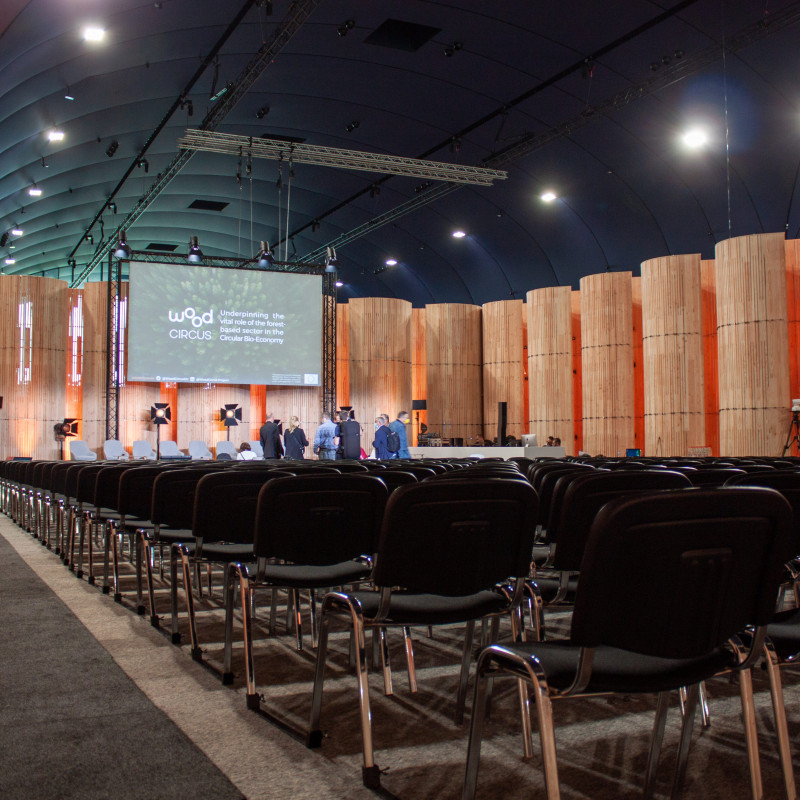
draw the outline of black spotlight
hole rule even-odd
[[[87,242],[91,245],[94,243],[93,236],[92,234],[87,234],[86,237],[85,236]]]
[[[137,162],[137,167],[139,168],[143,168],[146,174],[147,173],[149,172],[149,162],[145,159],[139,159]]]
[[[355,25],[355,20],[349,19],[337,28],[337,32],[338,36],[342,37],[346,36],[349,31],[353,29]]]
[[[258,109],[255,116],[259,119],[263,119],[267,115],[269,114],[270,110],[270,106],[266,105]]]
[[[259,267],[266,268],[272,266],[275,260],[269,246],[269,242],[261,241],[259,255],[257,264]]]
[[[119,145],[118,140],[113,140],[106,150],[106,154],[109,158],[113,157],[118,149]]]
[[[117,212],[117,207],[115,202],[112,201],[108,203],[108,207],[110,211],[114,214],[118,213]]]
[[[0,248],[4,247],[8,244],[9,234],[6,232],[1,235],[0,237]]]
[[[336,274],[338,263],[335,248],[327,247],[325,272],[332,274]]]
[[[78,421],[74,418],[64,418],[62,422],[54,424],[54,432],[55,440],[60,444],[60,458],[64,461],[64,441],[68,438],[78,436]]]
[[[160,459],[160,434],[161,426],[167,424],[171,421],[171,412],[169,404],[165,403],[155,403],[151,406],[150,413],[150,418],[152,423],[156,426],[157,438],[157,445],[156,452],[157,460]]]
[[[347,125],[346,130],[348,133],[351,132],[360,127],[360,121],[358,120],[354,120],[349,124]]]
[[[230,428],[237,426],[242,420],[242,410],[238,404],[232,403],[234,404],[227,404],[222,408],[220,410],[220,420],[226,428],[227,436],[227,440],[230,441]]]
[[[203,254],[199,246],[198,240],[198,236],[191,236],[187,259],[187,263],[194,264],[198,264],[202,263]]]
[[[126,235],[123,229],[119,233],[116,247],[113,256],[117,259],[129,259],[131,255],[131,250],[126,240]]]

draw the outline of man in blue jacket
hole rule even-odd
[[[320,460],[336,460],[336,449],[337,445],[335,439],[338,434],[337,426],[332,422],[330,414],[322,413],[322,423],[317,429],[315,436],[313,450],[318,456]]]
[[[384,460],[394,458],[395,454],[391,453],[387,446],[389,427],[383,416],[380,416],[375,419],[375,439],[373,443],[375,451],[375,457],[380,460]]]
[[[407,431],[406,427],[410,421],[410,415],[405,411],[399,411],[395,420],[388,427],[398,435],[400,442],[400,448],[395,457],[402,459],[408,459],[411,457],[408,450]]]

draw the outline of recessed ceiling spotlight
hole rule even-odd
[[[105,36],[105,30],[98,26],[87,26],[83,32],[83,37],[85,41],[94,42],[99,42],[103,40]]]
[[[398,262],[395,258],[390,258],[385,261],[386,266],[396,266]]]
[[[23,230],[19,228],[15,227],[10,232],[12,236],[22,236],[23,234]]]
[[[462,230],[457,230],[452,233],[452,237],[459,239],[463,238],[466,236],[466,232]]]
[[[682,142],[688,147],[692,149],[697,149],[704,146],[708,141],[708,136],[704,130],[697,128],[692,128],[682,135]]]
[[[28,194],[32,197],[38,197],[42,195],[42,190],[39,188],[34,186],[28,189]]]
[[[557,199],[557,195],[553,191],[549,190],[543,193],[540,197],[541,200],[548,203],[552,202]]]
[[[58,142],[63,141],[65,135],[63,131],[57,130],[52,130],[48,132],[48,140],[51,142]]]

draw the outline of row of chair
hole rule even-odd
[[[130,455],[120,440],[110,439],[103,442],[103,458],[107,461],[124,461],[132,459],[155,460],[159,454],[161,458],[172,459],[212,460],[215,456],[204,441],[190,441],[186,452],[181,451],[174,440],[161,440],[158,453],[147,440],[136,440],[132,444]],[[74,439],[70,441],[70,458],[74,461],[98,461],[98,456],[83,440]],[[238,453],[235,443],[227,440],[220,440],[216,445],[217,458],[224,456],[235,460]],[[263,450],[259,440],[249,441],[251,449],[258,458],[263,458]]]

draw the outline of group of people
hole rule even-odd
[[[312,451],[322,460],[367,458],[361,444],[361,427],[348,410],[343,410],[332,416],[323,412],[321,425],[317,428]],[[283,442],[279,425],[272,414],[268,414],[260,432],[260,443],[266,460],[284,457],[288,459],[301,460],[305,458],[305,449],[310,444],[296,416],[290,417],[288,428],[283,433]],[[410,458],[406,429],[411,420],[407,411],[400,411],[393,423],[385,413],[375,419],[375,438],[372,444],[373,451],[372,456],[378,459]],[[248,443],[243,443],[238,454],[238,459],[247,460],[257,457]]]

